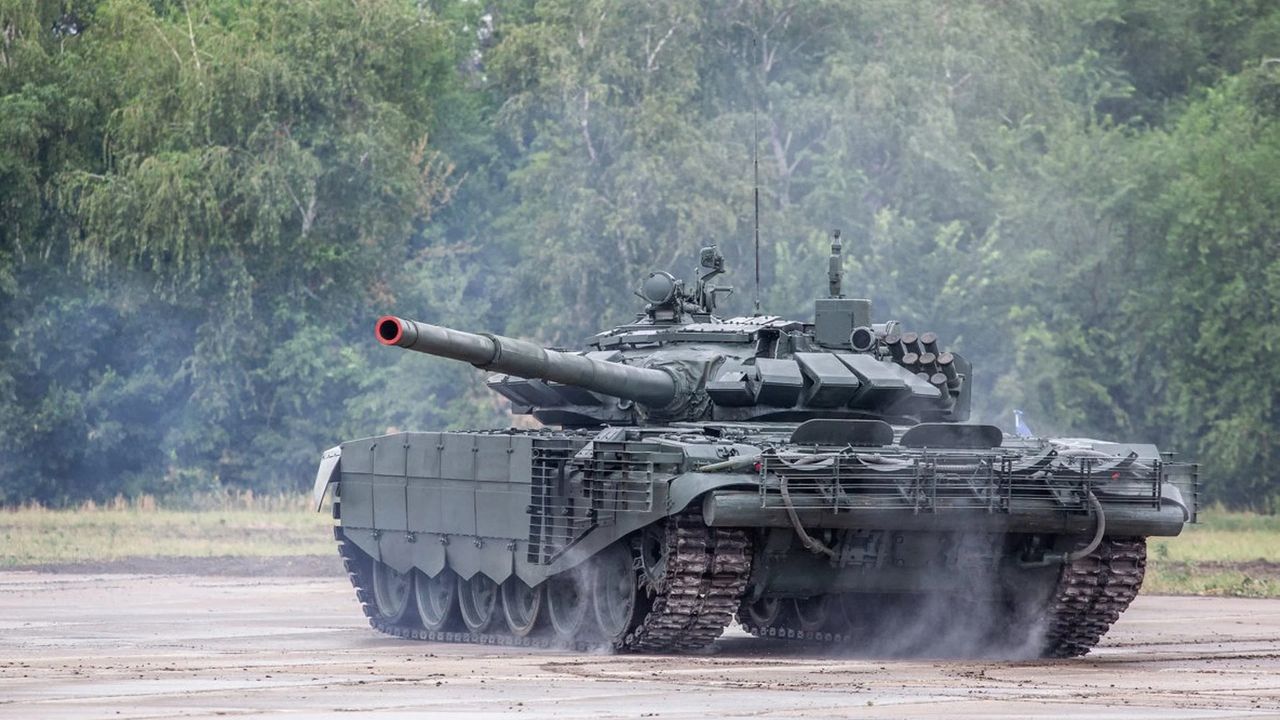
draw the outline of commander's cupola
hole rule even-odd
[[[700,255],[700,265],[708,271],[700,275],[693,290],[687,290],[683,281],[664,271],[652,271],[641,283],[635,294],[647,303],[639,319],[645,319],[654,324],[679,324],[689,322],[702,323],[713,322],[715,310],[721,295],[727,295],[733,292],[733,288],[716,286],[708,282],[714,277],[724,272],[724,258],[715,244],[702,249]]]

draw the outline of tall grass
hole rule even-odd
[[[328,514],[312,512],[309,496],[295,494],[261,495],[245,492],[189,498],[176,507],[146,495],[132,500],[119,497],[107,503],[86,502],[72,509],[52,509],[33,504],[0,510],[0,568],[72,562],[114,560],[131,557],[200,557],[223,556],[256,557],[325,554],[334,552]]]
[[[34,501],[14,506],[0,506],[0,513],[24,511],[31,512],[78,512],[117,511],[150,512],[160,510],[199,511],[301,512],[310,509],[311,498],[309,494],[293,493],[277,493],[259,494],[250,490],[230,490],[214,493],[201,493],[184,497],[168,496],[161,498],[148,494],[135,497],[116,496],[108,501],[100,503],[90,499],[70,507],[48,507]]]
[[[1177,562],[1226,562],[1239,563],[1255,561],[1280,562],[1280,516],[1227,511],[1219,507],[1211,507],[1200,513],[1198,524],[1188,526],[1181,535],[1175,538],[1151,538],[1147,544],[1151,560]]]
[[[1143,592],[1161,594],[1220,595],[1246,597],[1280,597],[1280,516],[1229,511],[1220,506],[1211,506],[1200,513],[1200,522],[1187,528],[1177,538],[1151,538],[1148,542],[1148,570]]]
[[[0,568],[60,563],[106,561],[134,557],[168,557],[329,555],[334,552],[328,512],[314,513],[308,494],[258,494],[246,491],[209,494],[172,501],[146,496],[130,499],[119,497],[105,503],[87,502],[71,509],[52,509],[32,504],[0,510]],[[1229,511],[1215,507],[1203,511],[1200,524],[1189,526],[1180,537],[1149,539],[1146,592],[1280,597],[1280,517]]]

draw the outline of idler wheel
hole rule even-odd
[[[615,543],[594,559],[595,566],[592,601],[595,618],[605,640],[616,644],[621,643],[635,626],[637,621],[638,596],[640,585],[635,562],[627,546],[621,543]]]
[[[410,622],[413,614],[413,607],[410,601],[412,593],[412,573],[402,573],[379,561],[372,561],[373,586],[375,605],[379,620],[394,625],[404,624]]]
[[[549,579],[546,584],[546,601],[549,619],[555,632],[560,639],[567,641],[573,641],[586,636],[591,628],[592,615],[590,604],[590,574],[585,566],[581,565]]]
[[[511,633],[517,637],[526,637],[537,627],[544,599],[544,585],[532,588],[513,574],[501,586],[502,605],[504,617]]]
[[[499,589],[497,583],[477,571],[469,580],[458,580],[458,603],[463,623],[471,633],[483,633],[489,630],[498,616]]]
[[[429,631],[450,631],[456,629],[458,622],[458,581],[455,574],[447,568],[443,568],[435,577],[431,577],[420,571],[416,575],[414,586],[414,595],[420,618],[425,629]]]

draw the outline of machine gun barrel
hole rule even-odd
[[[677,383],[672,375],[660,369],[632,367],[618,363],[597,360],[576,354],[546,349],[531,342],[490,334],[476,334],[385,315],[377,321],[376,334],[382,344],[466,362],[484,370],[561,383],[657,407],[669,405],[678,395]]]

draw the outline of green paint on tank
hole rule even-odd
[[[838,234],[829,265],[829,297],[816,300],[813,322],[763,315],[721,319],[716,313],[723,259],[714,247],[702,250],[703,273],[690,288],[668,273],[654,272],[638,283],[644,305],[635,322],[601,332],[576,351],[550,350],[522,340],[384,316],[374,326],[379,343],[465,362],[491,373],[487,384],[544,428],[471,432],[405,432],[347,442],[324,453],[314,489],[318,509],[332,487],[335,537],[363,610],[375,628],[395,635],[431,640],[536,645],[586,645],[645,652],[693,651],[713,641],[733,618],[758,636],[847,645],[865,652],[1075,656],[1087,653],[1138,591],[1145,565],[1145,536],[1175,536],[1196,517],[1197,467],[1170,461],[1152,445],[1091,440],[1012,437],[993,426],[969,422],[973,367],[960,355],[942,348],[935,333],[905,332],[896,321],[874,323],[870,301],[842,297]]]

